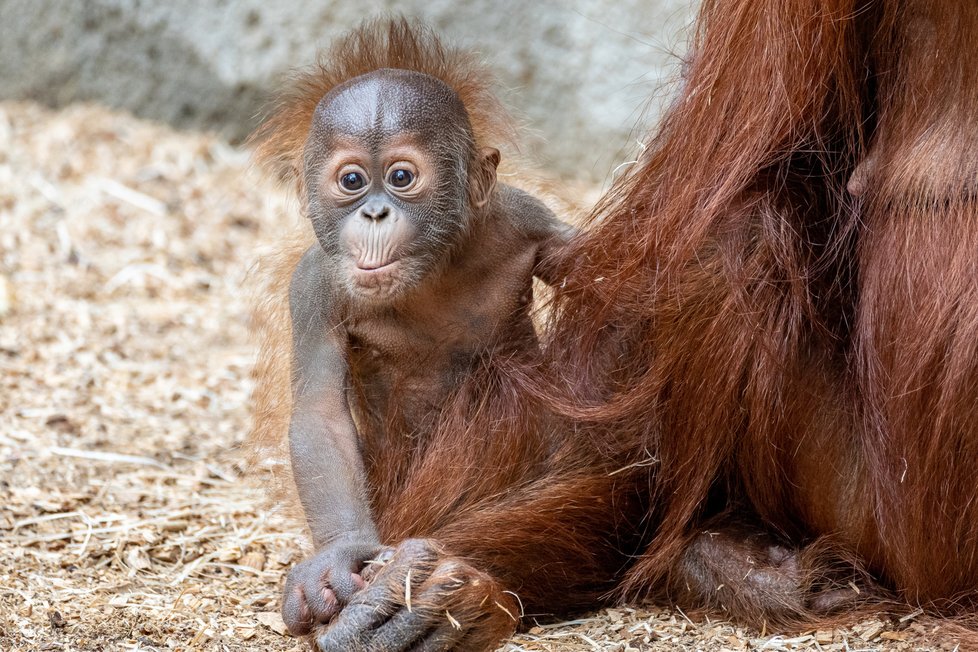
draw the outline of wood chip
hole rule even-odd
[[[137,571],[145,570],[153,567],[146,549],[140,548],[130,548],[126,555],[126,563],[132,570]]]
[[[108,603],[109,606],[117,608],[121,608],[128,605],[129,598],[129,594],[123,594],[121,595],[113,596]]]
[[[49,620],[52,626],[59,629],[65,626],[66,622],[63,616],[60,611],[54,610],[49,613]]]
[[[255,614],[256,620],[278,634],[284,636],[288,635],[288,629],[284,623],[281,616],[278,612],[263,612]]]
[[[243,567],[250,568],[258,572],[263,570],[265,563],[265,555],[259,551],[255,551],[244,554],[238,561],[238,564]]]
[[[240,628],[236,630],[235,634],[239,639],[247,641],[255,637],[257,633],[256,628]]]
[[[822,645],[829,644],[833,642],[835,633],[831,630],[818,630],[814,635],[815,640],[818,644]]]
[[[864,641],[870,642],[877,638],[884,629],[883,625],[878,622],[873,622],[866,626],[859,635]]]
[[[13,312],[15,300],[13,285],[12,283],[5,275],[0,275],[0,319]]]

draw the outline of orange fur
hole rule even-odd
[[[246,443],[247,459],[255,473],[261,473],[277,509],[294,518],[302,516],[289,459],[288,430],[292,410],[291,379],[291,349],[292,335],[288,296],[291,277],[302,256],[315,241],[311,228],[305,228],[289,235],[272,254],[265,256],[251,275],[255,285],[251,329],[260,346],[252,376],[255,384],[253,392],[253,425]]]
[[[587,235],[567,257],[567,286],[556,296],[552,354],[561,393],[553,403],[566,413],[601,421],[623,448],[646,447],[659,459],[651,481],[657,522],[649,544],[621,588],[626,595],[657,594],[676,567],[704,518],[728,509],[747,515],[801,547],[823,536],[904,599],[945,608],[973,604],[978,586],[978,485],[969,463],[978,453],[978,406],[974,391],[978,365],[978,255],[978,50],[978,5],[969,2],[909,0],[855,1],[712,0],[703,4],[685,85],[639,163],[597,209]],[[763,609],[742,603],[739,615],[755,622],[767,617]]]

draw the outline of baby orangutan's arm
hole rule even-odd
[[[381,548],[366,496],[364,467],[356,431],[347,402],[348,371],[341,333],[336,323],[330,323],[330,295],[321,247],[315,246],[303,257],[293,276],[290,291],[293,338],[293,408],[289,430],[292,470],[304,512],[311,531],[316,554],[293,568],[288,577],[282,606],[283,620],[295,636],[309,634],[315,625],[328,622],[364,583],[360,575],[365,561],[377,555]]]

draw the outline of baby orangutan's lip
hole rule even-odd
[[[400,262],[397,258],[392,260],[378,264],[363,264],[358,261],[355,265],[358,272],[373,273],[390,270]]]
[[[401,260],[395,259],[379,265],[355,263],[351,271],[351,279],[360,292],[365,292],[369,294],[384,294],[392,290],[397,280]]]

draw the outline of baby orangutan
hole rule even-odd
[[[391,451],[421,448],[452,391],[487,354],[522,352],[538,346],[529,314],[532,276],[551,282],[544,262],[550,249],[564,244],[572,232],[539,201],[517,189],[495,182],[499,150],[477,143],[465,104],[453,88],[434,76],[418,71],[383,67],[334,84],[316,104],[302,153],[304,205],[318,242],[305,253],[292,275],[289,295],[292,324],[292,411],[289,433],[292,470],[316,552],[289,572],[281,612],[292,634],[304,635],[331,621],[365,585],[364,564],[386,552],[372,514],[390,471]],[[437,627],[412,612],[409,594],[407,610],[378,628],[372,649],[446,649],[457,644],[467,649],[466,627],[441,608]],[[423,582],[429,543],[421,540],[398,549],[419,556],[403,581]],[[322,649],[348,649],[341,632],[329,631],[318,640]],[[444,581],[465,581],[467,572],[458,561]],[[492,581],[469,583],[492,601]],[[416,589],[415,603],[425,600],[423,585]],[[432,601],[444,589],[431,587]]]

